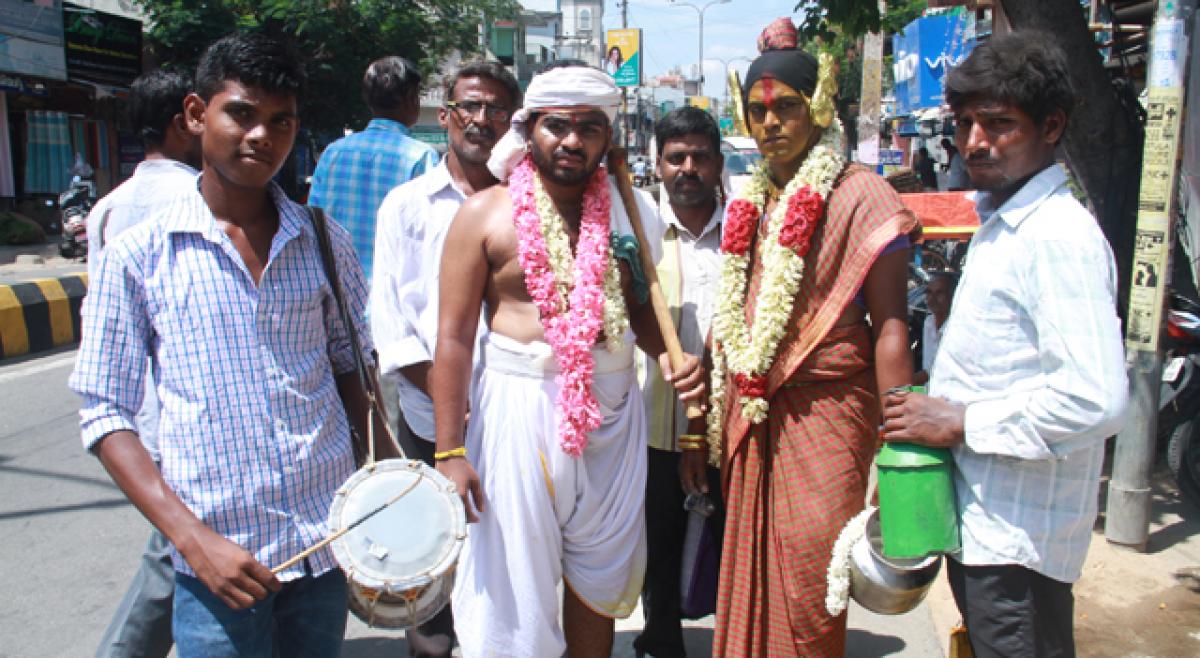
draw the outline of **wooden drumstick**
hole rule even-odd
[[[273,574],[277,574],[295,565],[309,556],[352,530],[396,502],[415,488],[421,482],[419,477],[404,490],[344,528],[337,531],[307,549],[302,551],[280,565],[271,570]]]
[[[628,173],[626,148],[612,147],[608,154],[608,168],[615,177],[618,189],[639,246],[640,259],[649,286],[651,303],[659,326],[672,368],[677,371],[683,367],[684,354],[664,295],[657,274],[656,266],[652,259]],[[693,400],[686,403],[686,414],[689,419],[699,418],[704,415],[699,401]]]

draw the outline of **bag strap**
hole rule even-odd
[[[369,409],[368,426],[367,463],[375,462],[374,415],[379,412],[380,393],[376,388],[376,382],[370,375],[363,357],[361,343],[348,306],[345,299],[328,230],[327,220],[322,207],[306,206],[314,228],[325,275],[329,283],[339,310],[339,315],[350,341],[360,385],[367,399]],[[351,429],[353,433],[353,423]]]

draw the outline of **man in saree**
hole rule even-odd
[[[718,307],[713,322],[713,408],[709,420],[710,459],[721,464],[727,515],[714,640],[714,656],[786,655],[843,656],[846,614],[832,617],[825,611],[826,574],[837,533],[864,505],[869,468],[876,445],[881,412],[878,392],[911,382],[912,366],[908,347],[905,288],[909,233],[917,222],[882,178],[845,160],[843,131],[833,115],[835,84],[827,55],[820,61],[797,48],[796,31],[789,19],[779,19],[759,39],[760,55],[749,68],[744,85],[747,122],[766,162],[729,205],[725,217]]]

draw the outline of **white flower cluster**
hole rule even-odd
[[[868,518],[876,508],[869,506],[851,519],[843,529],[835,542],[827,575],[827,586],[826,608],[831,616],[836,617],[846,609],[850,596],[850,582],[851,556],[854,545],[864,536]]]
[[[574,257],[568,236],[563,226],[565,220],[561,216],[539,178],[534,176],[534,197],[544,242],[561,304],[560,312],[566,312],[573,278]],[[607,252],[607,264],[604,283],[604,330],[607,350],[614,352],[623,347],[623,339],[630,326],[623,291],[621,285],[620,271],[610,242]]]

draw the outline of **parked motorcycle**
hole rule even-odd
[[[1172,296],[1167,321],[1168,340],[1161,382],[1158,424],[1159,447],[1165,446],[1166,461],[1183,496],[1195,505],[1200,506],[1200,304],[1176,294]]]
[[[59,248],[60,254],[65,258],[75,258],[86,259],[87,251],[86,218],[93,205],[91,198],[92,186],[77,176],[72,179],[71,186],[57,197],[62,229],[62,238]]]

